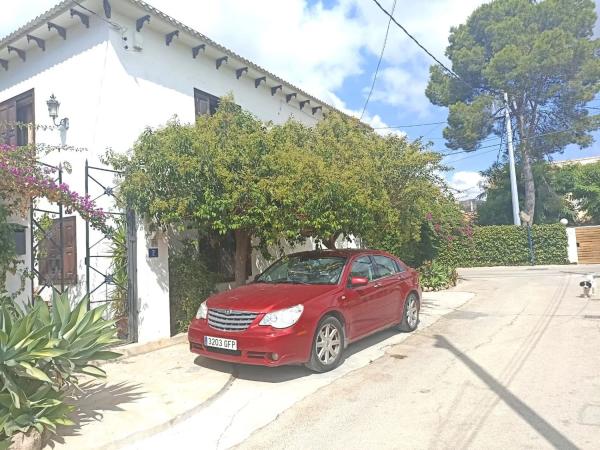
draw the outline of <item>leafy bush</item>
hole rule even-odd
[[[527,265],[531,263],[527,233],[527,228],[509,225],[490,226],[474,227],[472,237],[464,236],[449,240],[445,246],[440,249],[439,261],[453,267],[508,266],[521,265]],[[533,246],[536,264],[567,264],[567,238],[564,226],[557,224],[549,225],[533,225],[532,230]]]
[[[112,256],[110,270],[113,276],[114,283],[111,287],[110,294],[110,309],[111,317],[115,319],[117,324],[119,338],[124,339],[127,337],[128,329],[128,307],[127,303],[128,289],[128,267],[127,244],[127,229],[125,219],[119,219],[112,234],[111,249]]]
[[[190,240],[184,240],[179,247],[170,249],[169,266],[171,321],[171,332],[174,334],[187,331],[190,322],[195,315],[200,304],[215,291],[215,286],[217,279],[217,275],[209,271],[204,258],[194,242]]]
[[[7,272],[14,272],[17,257],[14,246],[13,227],[7,222],[9,214],[8,210],[4,205],[0,204],[0,286],[4,287],[5,285],[6,276]]]
[[[117,342],[114,322],[102,319],[107,307],[103,306],[88,311],[88,299],[84,298],[72,309],[67,294],[60,296],[54,296],[51,310],[42,300],[37,300],[34,306],[22,311],[5,301],[0,302],[0,380],[2,384],[0,391],[0,440],[7,440],[17,433],[27,433],[32,427],[41,434],[46,430],[54,432],[57,425],[72,424],[68,416],[76,408],[66,402],[67,392],[78,383],[77,375],[86,374],[95,377],[105,377],[105,372],[90,362],[116,358],[119,354],[106,349]]]
[[[424,291],[436,291],[449,288],[455,286],[457,281],[458,275],[456,269],[439,261],[428,261],[418,268],[420,276],[420,284]]]

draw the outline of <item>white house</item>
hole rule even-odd
[[[261,119],[281,123],[292,117],[308,125],[316,124],[332,107],[140,0],[64,0],[47,12],[0,40],[0,122],[27,122],[37,125],[51,125],[47,102],[53,94],[60,105],[56,128],[36,129],[35,133],[15,133],[3,137],[18,145],[29,143],[63,145],[75,149],[44,155],[44,162],[55,165],[64,161],[70,162],[73,171],[63,173],[63,181],[82,194],[88,181],[90,195],[107,208],[112,207],[109,188],[114,181],[114,174],[97,170],[93,180],[85,175],[85,160],[90,166],[102,168],[99,158],[109,148],[119,152],[128,150],[144,128],[161,125],[174,116],[185,122],[192,122],[197,114],[209,114],[219,96],[232,92],[237,103]],[[137,275],[138,341],[148,341],[169,336],[168,254],[164,238],[148,233],[138,224],[136,253]],[[85,257],[88,251],[91,258],[102,256],[107,251],[105,244],[93,245],[102,236],[92,231],[86,240],[86,223],[79,217],[65,217],[62,225],[68,227],[67,243],[61,254],[70,287],[76,294],[84,294],[89,283],[93,288],[104,280],[102,270],[92,270],[88,279]],[[31,234],[36,225],[26,220],[23,254],[24,265],[31,266]],[[7,288],[16,289],[17,279],[10,279]],[[101,296],[107,286],[103,286],[93,294]]]

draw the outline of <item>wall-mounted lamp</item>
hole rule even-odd
[[[50,118],[52,119],[55,126],[64,128],[65,130],[69,128],[69,119],[65,118],[61,119],[57,125],[56,119],[58,118],[59,112],[60,102],[58,102],[53,93],[50,98],[47,102],[48,110]]]

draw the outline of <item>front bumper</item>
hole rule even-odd
[[[190,351],[208,358],[235,363],[266,366],[274,366],[298,364],[306,363],[309,359],[312,340],[312,334],[306,326],[302,323],[302,319],[293,326],[285,329],[275,329],[271,327],[253,324],[246,330],[237,332],[223,331],[210,327],[205,319],[193,319],[188,331],[188,338],[190,346]],[[204,341],[205,336],[229,339],[237,340],[237,351],[219,349],[205,346]]]

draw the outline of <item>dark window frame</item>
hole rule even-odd
[[[380,279],[385,278],[396,275],[396,274],[400,272],[398,269],[398,263],[392,258],[388,256],[384,255],[371,255],[372,263],[373,263],[375,272],[377,276],[378,277],[374,279]],[[375,257],[379,257],[387,259],[391,261],[396,269],[396,271],[390,274],[385,275],[381,275],[379,268],[380,264],[376,262]]]
[[[52,283],[61,283],[60,260],[60,253],[62,253],[64,268],[72,267],[73,271],[70,275],[64,272],[64,285],[76,285],[78,281],[77,237],[77,220],[76,216],[65,216],[62,218],[63,224],[63,246],[59,249],[60,243],[60,218],[51,219],[53,224],[46,232],[51,236],[54,242],[47,240],[47,237],[43,237],[40,241],[38,247],[41,253],[38,256],[38,268],[40,275],[40,280]],[[73,231],[72,242],[71,246],[66,245],[68,238],[65,231],[70,224]],[[71,262],[69,263],[65,250],[72,246]]]
[[[352,286],[351,282],[353,265],[361,259],[364,258],[368,259],[370,264],[371,264],[374,278],[373,279],[369,279],[369,283],[370,283],[377,279],[376,276],[377,274],[376,269],[372,255],[362,255],[355,257],[351,262],[350,260],[349,270],[347,280],[347,286],[350,287]]]
[[[27,254],[27,238],[26,231],[27,227],[19,224],[11,224],[13,229],[13,236],[15,248],[15,252],[17,256],[23,256]]]
[[[220,98],[199,89],[194,88],[194,96],[195,116],[197,117],[201,115],[211,115],[215,114],[220,102]],[[200,111],[200,102],[206,102],[206,111]]]
[[[16,96],[0,102],[0,110],[4,107],[13,105],[14,109],[15,122],[20,122],[32,124],[31,132],[27,127],[11,128],[4,129],[0,122],[0,142],[6,140],[10,142],[11,135],[14,134],[14,143],[18,146],[23,146],[35,143],[35,92],[33,88]],[[29,108],[29,114],[26,113]],[[23,115],[29,116],[29,119]],[[31,142],[29,138],[31,133]]]

